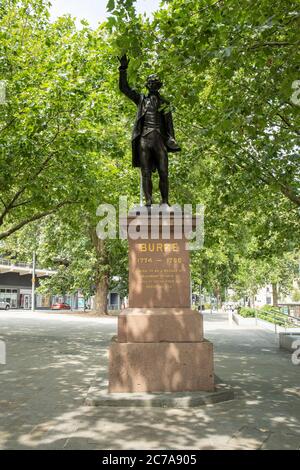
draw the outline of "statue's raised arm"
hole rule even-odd
[[[120,91],[126,95],[129,98],[137,105],[139,104],[141,96],[140,94],[129,86],[127,78],[127,70],[130,59],[127,58],[126,54],[125,54],[120,58],[118,57],[120,63],[119,70],[119,85]]]

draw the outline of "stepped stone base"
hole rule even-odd
[[[102,373],[96,375],[95,380],[89,390],[84,404],[88,406],[134,407],[142,407],[151,408],[155,407],[170,408],[188,408],[209,405],[234,399],[234,392],[228,385],[223,383],[215,375],[215,380],[216,386],[214,391],[207,392],[203,391],[181,392],[155,392],[125,393],[108,393],[108,384]]]
[[[198,342],[203,340],[203,319],[201,314],[189,308],[127,308],[119,315],[118,322],[118,341],[122,343],[125,342],[140,342],[138,343],[151,342],[155,343],[164,342]]]
[[[109,393],[141,392],[165,392],[204,391],[214,391],[213,352],[213,344],[206,340],[195,342],[131,342],[123,343],[113,338],[109,352]]]

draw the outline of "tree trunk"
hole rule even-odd
[[[214,295],[216,299],[216,305],[217,311],[218,311],[220,303],[221,298],[220,293],[220,287],[218,286],[216,286],[214,290]]]
[[[100,278],[97,282],[96,280],[95,304],[95,308],[98,313],[103,314],[108,314],[108,304],[107,300],[108,296],[108,288],[109,284],[107,276],[101,276],[101,280]]]
[[[277,307],[278,305],[278,292],[277,283],[272,283],[272,302],[274,307]]]
[[[100,314],[108,314],[108,292],[110,275],[110,271],[109,258],[107,248],[104,240],[99,239],[96,232],[95,228],[91,226],[90,231],[90,237],[96,252],[95,280],[96,289],[95,296],[95,307],[96,311]]]

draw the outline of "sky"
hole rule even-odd
[[[92,28],[97,28],[98,22],[102,22],[107,17],[106,8],[107,0],[50,0],[52,5],[50,10],[52,19],[54,19],[68,13],[77,18],[77,26],[81,18],[87,19]],[[136,8],[139,13],[146,13],[149,17],[152,12],[158,9],[159,7],[160,0],[136,0]]]

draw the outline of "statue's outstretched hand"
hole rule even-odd
[[[127,69],[128,67],[128,65],[130,61],[130,59],[128,59],[126,54],[123,54],[120,59],[118,56],[118,59],[120,63],[120,68],[123,69]]]

